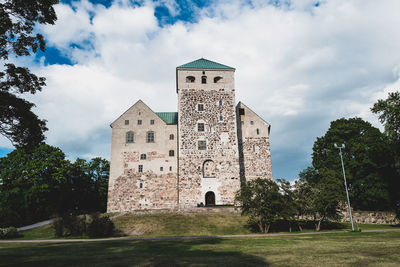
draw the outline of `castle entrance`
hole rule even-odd
[[[214,192],[210,191],[206,193],[205,198],[205,205],[208,206],[215,206],[215,196]]]

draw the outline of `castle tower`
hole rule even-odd
[[[208,205],[222,205],[233,204],[235,193],[240,187],[240,180],[239,159],[235,104],[234,68],[201,58],[198,60],[185,64],[176,68],[178,103],[178,126],[179,146],[178,161],[178,203],[181,208],[189,208],[201,203]]]

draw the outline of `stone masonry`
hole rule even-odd
[[[270,125],[241,102],[235,106],[234,68],[204,59],[199,59],[176,68],[178,103],[178,112],[154,112],[140,100],[130,108],[111,124],[112,132],[111,163],[107,211],[169,210],[173,209],[188,210],[200,205],[233,205],[234,197],[242,182],[257,178],[272,179],[272,171],[269,139]]]

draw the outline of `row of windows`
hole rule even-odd
[[[145,154],[140,154],[140,160],[146,160],[147,159],[147,155]],[[169,156],[172,156],[170,157],[174,156],[174,150],[169,150]]]
[[[197,110],[201,112],[205,111],[204,110],[204,104],[201,103],[197,105]],[[219,100],[218,105],[221,106],[222,106],[222,102],[223,104],[222,100]]]
[[[138,172],[143,172],[144,170],[143,165],[138,165]],[[173,169],[171,165],[169,168],[169,171],[172,171]],[[164,168],[162,167],[160,167],[160,171],[164,171]]]
[[[146,142],[149,143],[154,143],[155,141],[155,136],[154,132],[150,131],[146,133]],[[134,143],[134,132],[127,132],[126,135],[126,143]],[[174,140],[174,135],[170,133],[169,140]]]
[[[142,125],[142,120],[138,120],[137,123],[137,125]],[[150,125],[154,125],[155,123],[155,121],[154,120],[150,120]],[[125,125],[129,125],[130,121],[129,120],[125,120]]]
[[[186,78],[186,82],[189,83],[195,83],[196,78],[193,76],[187,76]],[[215,84],[216,83],[222,82],[223,78],[219,76],[215,76],[213,80]],[[206,84],[207,82],[207,76],[203,76],[205,75],[201,76],[201,82],[202,84]]]

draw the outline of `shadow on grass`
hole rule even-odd
[[[165,240],[149,241],[119,241],[97,242],[52,243],[16,243],[0,244],[0,266],[40,265],[45,266],[90,266],[94,265],[99,266],[133,266],[188,266],[192,265],[199,266],[266,266],[270,265],[263,258],[236,251],[221,239],[200,239],[198,240],[177,240],[169,241]]]

